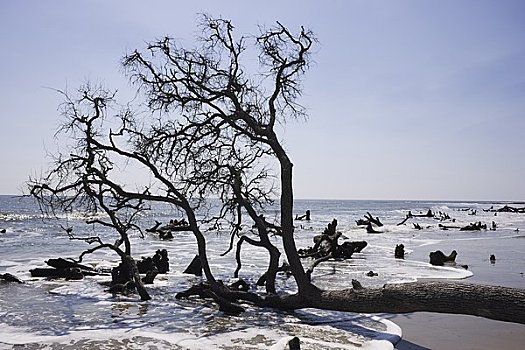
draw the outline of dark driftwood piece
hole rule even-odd
[[[375,224],[375,225],[380,227],[384,225],[382,223],[379,218],[379,217],[374,218],[368,211],[366,216],[365,214],[365,217],[370,223]]]
[[[155,268],[146,273],[146,276],[142,278],[143,283],[146,284],[153,284],[155,278],[159,272],[157,272],[159,271]]]
[[[75,262],[61,258],[57,258],[55,259],[50,259],[46,261],[46,264],[52,267],[57,269],[76,268],[87,271],[91,271],[95,270],[91,267],[85,265],[79,264]]]
[[[395,254],[394,254],[396,259],[404,259],[405,253],[404,249],[404,245],[402,244],[397,244],[395,248]]]
[[[303,220],[310,221],[311,218],[310,215],[311,214],[310,210],[306,210],[305,214],[300,216],[298,215],[296,215],[295,220]]]
[[[202,268],[201,261],[199,255],[196,255],[188,266],[184,271],[183,273],[196,275],[197,276],[202,276]]]
[[[0,274],[0,279],[9,282],[15,282],[21,284],[25,283],[24,282],[15,276],[9,273],[3,273],[5,274]]]
[[[83,271],[78,268],[54,269],[56,268],[36,268],[30,270],[31,276],[34,277],[42,277],[55,279],[58,278],[64,278],[68,280],[76,280],[83,279],[85,274],[91,273],[87,271]],[[96,275],[94,272],[92,275]]]
[[[521,213],[525,213],[525,207],[521,208],[512,207],[507,205],[505,205],[505,206],[497,210],[497,212],[504,212]]]
[[[447,262],[455,262],[455,260],[457,256],[457,253],[454,249],[449,256],[445,255],[442,251],[438,250],[434,252],[431,252],[429,255],[430,260],[430,264],[437,266],[442,266]]]
[[[446,225],[438,224],[438,228],[439,227],[443,230],[454,229],[458,229],[462,228],[460,226],[456,226]]]
[[[369,222],[367,225],[366,229],[367,233],[382,233],[382,231],[378,231],[373,228],[372,223]]]
[[[468,225],[460,228],[460,231],[478,231],[483,229],[485,230],[487,229],[487,225],[480,222],[475,222],[477,223],[471,223]]]

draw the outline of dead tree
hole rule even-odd
[[[500,289],[506,293],[492,299],[497,293],[484,294],[488,289],[468,287],[460,297],[450,291],[450,284],[437,285],[411,284],[374,289],[324,291],[313,284],[303,266],[295,245],[293,219],[293,164],[276,130],[276,126],[306,116],[298,100],[302,92],[301,80],[310,63],[310,53],[316,41],[314,34],[302,27],[296,34],[278,22],[255,36],[237,38],[231,21],[203,16],[198,41],[194,49],[186,49],[173,39],[167,38],[151,42],[145,50],[132,52],[122,60],[123,67],[145,101],[151,114],[136,114],[130,104],[120,108],[116,103],[114,93],[87,85],[81,88],[77,97],[65,93],[63,113],[65,120],[61,133],[69,141],[64,152],[58,153],[50,170],[43,178],[30,180],[30,190],[47,213],[80,208],[105,212],[106,218],[91,221],[116,231],[116,244],[101,241],[99,237],[78,237],[96,245],[79,256],[78,263],[87,254],[100,249],[112,249],[130,269],[134,282],[141,285],[128,235],[142,232],[136,220],[140,213],[151,210],[151,203],[163,203],[175,207],[187,222],[185,229],[197,240],[197,251],[207,283],[197,294],[214,300],[232,315],[243,310],[232,303],[242,300],[259,305],[287,309],[308,307],[361,312],[403,312],[416,311],[461,312],[517,322],[525,321],[525,296],[521,290]],[[231,237],[232,247],[237,239],[237,274],[241,266],[240,251],[242,244],[249,243],[265,249],[269,255],[266,284],[268,294],[263,296],[223,285],[214,276],[209,266],[205,237],[199,228],[223,221],[229,222],[233,228]],[[273,294],[280,253],[267,239],[270,234],[278,235],[297,287],[297,294]],[[149,173],[151,182],[130,187],[120,183],[118,175],[122,165],[137,166]],[[203,210],[209,197],[219,198],[221,206],[203,219],[197,219],[196,210]],[[253,75],[246,70],[253,62],[245,45],[253,37],[260,65]],[[279,215],[271,222],[264,218],[264,207],[273,204],[272,198],[278,198]],[[240,226],[247,221],[256,225],[250,235],[240,235]],[[484,308],[466,307],[473,300]],[[367,219],[379,225],[380,221],[369,214]],[[140,296],[144,299],[148,297],[143,289]]]

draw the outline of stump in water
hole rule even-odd
[[[160,274],[164,274],[168,272],[169,270],[169,262],[168,253],[166,249],[161,249],[163,250],[157,250],[155,255],[154,255],[152,259]]]
[[[405,252],[404,249],[404,245],[402,244],[398,244],[400,245],[396,245],[395,250],[395,258],[398,259],[404,259]]]
[[[189,265],[184,271],[183,273],[196,275],[197,276],[202,276],[202,267],[199,255],[196,255]]]
[[[429,254],[430,260],[430,264],[437,266],[443,266],[445,262],[455,262],[455,260],[457,256],[457,253],[454,249],[449,256],[445,255],[442,251],[438,250]]]
[[[9,273],[4,273],[6,274],[0,274],[0,279],[9,282],[15,282],[21,284],[25,283],[19,279],[15,276]]]

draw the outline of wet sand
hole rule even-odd
[[[387,318],[399,325],[403,331],[403,339],[396,345],[396,349],[403,350],[446,349],[463,350],[479,350],[486,349],[497,350],[501,349],[512,350],[518,350],[525,349],[525,325],[496,321],[474,316],[455,315],[420,312],[416,313],[388,316]]]
[[[384,315],[384,317],[394,322],[401,327],[403,334],[402,340],[397,344],[396,349],[401,350],[446,349],[461,350],[497,350],[501,349],[510,350],[520,350],[525,349],[525,325],[491,320],[473,316],[420,312],[398,315]],[[525,266],[522,261],[525,254],[525,240],[522,235],[508,239],[499,239],[488,242],[472,240],[446,242],[446,244],[420,249],[414,253],[423,262],[429,251],[438,248],[448,252],[456,248],[459,252],[458,261],[469,265],[475,275],[462,282],[505,286],[519,288],[525,288]],[[495,253],[498,258],[496,263],[490,263],[488,259],[490,253]]]

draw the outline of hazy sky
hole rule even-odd
[[[56,109],[61,97],[47,87],[73,90],[88,79],[124,90],[126,85],[119,62],[125,53],[144,46],[146,41],[167,35],[182,39],[191,46],[196,29],[195,18],[202,12],[232,20],[239,34],[257,33],[257,25],[271,25],[277,20],[293,29],[303,25],[313,30],[321,41],[314,56],[315,64],[306,76],[303,103],[308,109],[309,119],[307,123],[288,123],[283,133],[295,167],[295,194],[297,198],[506,200],[525,200],[525,1],[490,0],[338,1],[187,1],[84,1],[18,1],[0,0],[0,194],[16,194],[30,175],[46,170],[45,148],[53,145],[53,134],[60,120]]]

